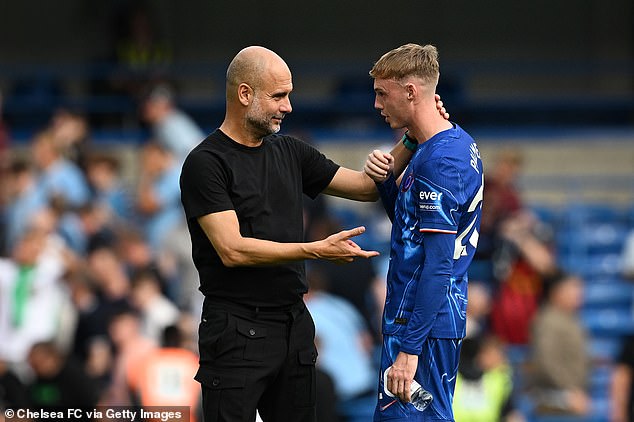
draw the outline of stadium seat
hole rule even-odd
[[[593,362],[612,362],[620,352],[622,345],[622,336],[604,335],[592,335],[589,340],[589,351],[590,357]]]
[[[588,281],[601,278],[614,277],[618,277],[621,272],[621,255],[618,253],[607,253],[603,254],[582,254],[570,256],[566,259],[562,258],[568,270],[578,274]]]
[[[631,308],[633,303],[634,293],[634,283],[620,282],[605,283],[587,282],[584,288],[584,302],[583,306],[585,309],[594,308]]]
[[[631,309],[616,309],[586,310],[582,310],[581,317],[585,327],[589,330],[592,335],[603,335],[607,336],[611,335],[618,336],[622,336],[634,333],[634,318]]]

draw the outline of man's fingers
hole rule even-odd
[[[361,247],[353,241],[351,240],[347,240],[348,245],[354,249],[361,250]]]
[[[374,150],[369,154],[364,167],[364,172],[376,182],[380,182],[384,180],[390,172],[394,162],[394,158],[391,154],[383,152],[379,150]]]
[[[380,255],[381,254],[377,251],[370,251],[360,250],[357,255],[357,256],[365,258],[370,258],[375,257]]]
[[[399,379],[398,384],[398,389],[399,393],[398,395],[400,399],[404,402],[409,402],[409,398],[406,390],[409,390],[406,385],[405,381],[401,379]]]
[[[439,112],[444,119],[448,120],[450,116],[448,112],[446,110],[444,106],[444,104],[441,100],[441,97],[437,94],[435,94],[435,96],[436,106]]]
[[[359,257],[370,258],[376,256],[380,254],[378,251],[368,251],[364,250],[357,244],[351,240],[347,240],[348,245],[354,249],[355,251],[355,255]]]
[[[349,239],[356,236],[363,234],[365,231],[365,227],[363,226],[359,226],[352,229],[346,230],[339,232],[343,235],[344,239]]]
[[[379,176],[383,176],[387,175],[389,167],[386,164],[383,168],[383,166],[379,166],[374,163],[370,162],[366,162],[364,169],[367,175],[374,174]]]
[[[410,388],[403,379],[394,374],[390,371],[387,378],[387,389],[402,401],[405,402],[410,402],[409,392]]]
[[[332,246],[337,248],[338,252],[329,259],[342,263],[347,262],[352,262],[356,257],[371,258],[379,255],[379,251],[368,251],[364,250],[352,240],[349,239],[365,232],[365,226],[360,226],[352,229],[342,231],[338,233],[331,235],[329,239],[332,244]]]
[[[376,161],[381,162],[385,164],[389,164],[390,159],[391,155],[387,153],[384,153],[380,150],[374,150],[369,154],[368,159],[372,161]]]

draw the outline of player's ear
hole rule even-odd
[[[413,100],[417,97],[418,93],[418,90],[415,84],[409,82],[405,85],[405,89],[407,94],[407,99],[409,100]]]
[[[238,93],[238,98],[239,102],[245,106],[247,106],[250,104],[253,97],[254,93],[253,89],[247,84],[246,83],[242,83],[237,87]]]

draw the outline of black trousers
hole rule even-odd
[[[229,303],[206,300],[199,329],[200,368],[194,378],[202,384],[204,422],[254,422],[257,409],[264,422],[315,422],[315,398],[316,394],[315,365],[317,353],[314,343],[315,329],[313,320],[303,302],[287,308],[251,308]]]

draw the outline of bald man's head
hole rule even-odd
[[[229,65],[227,70],[226,77],[227,99],[235,95],[236,89],[241,83],[246,83],[255,90],[261,87],[264,77],[270,73],[273,69],[283,68],[289,72],[288,67],[282,58],[274,52],[266,48],[259,46],[251,46],[243,49],[236,55]]]

